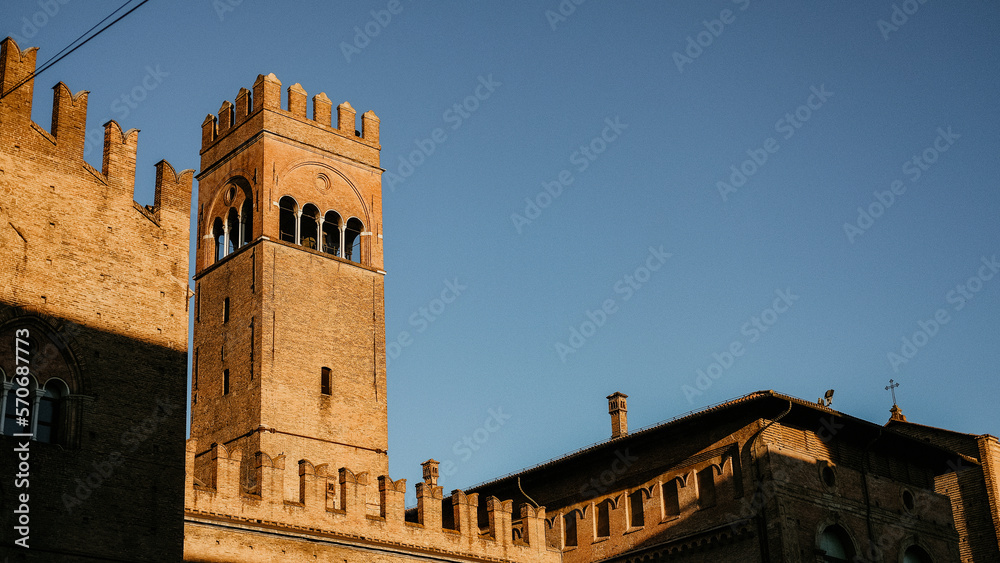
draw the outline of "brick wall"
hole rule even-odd
[[[177,173],[165,162],[157,164],[155,205],[143,207],[133,201],[137,131],[124,132],[115,121],[106,125],[102,171],[83,161],[87,93],[74,94],[61,82],[55,89],[51,132],[31,120],[31,81],[0,101],[0,285],[0,360],[6,373],[12,373],[12,331],[25,326],[41,339],[39,363],[32,366],[41,386],[55,376],[66,380],[71,395],[64,400],[61,444],[32,443],[31,550],[15,552],[42,561],[75,560],[76,553],[140,562],[180,556],[183,442],[185,411],[189,225],[192,171]],[[8,38],[0,50],[0,83],[6,92],[34,69],[36,50],[22,50]],[[0,468],[15,468],[10,437],[0,437]],[[11,506],[15,489],[3,487],[3,506]],[[4,530],[12,529],[12,514],[5,510],[0,516]],[[11,534],[4,532],[0,551],[11,553]]]

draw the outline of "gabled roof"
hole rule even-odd
[[[947,462],[954,459],[955,454],[950,450],[881,425],[840,412],[825,406],[770,390],[762,390],[681,415],[622,436],[593,444],[529,467],[468,488],[465,492],[477,492],[485,489],[492,490],[516,485],[517,481],[562,467],[587,457],[599,455],[607,455],[616,450],[651,439],[668,438],[672,434],[681,432],[695,422],[702,428],[707,423],[738,420],[744,420],[748,423],[758,419],[772,420],[783,415],[782,421],[791,424],[805,424],[821,417],[831,417],[849,429],[844,435],[863,436],[866,440],[882,439],[919,453],[942,473],[947,471]]]

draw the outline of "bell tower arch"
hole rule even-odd
[[[257,452],[283,452],[292,463],[304,459],[379,475],[387,474],[387,445],[384,302],[379,121],[373,112],[364,113],[357,131],[355,111],[346,101],[336,108],[335,118],[330,100],[322,93],[312,97],[312,116],[308,118],[306,92],[298,83],[287,88],[287,104],[281,107],[281,83],[274,75],[259,75],[252,89],[240,89],[234,104],[227,101],[203,122],[198,204],[191,435],[198,440],[195,471],[209,462],[211,443],[224,444],[228,450],[243,449],[243,460],[252,460]]]

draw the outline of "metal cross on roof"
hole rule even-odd
[[[895,407],[897,405],[894,391],[896,387],[900,387],[900,384],[892,379],[889,380],[889,385],[885,387],[886,390],[890,390],[892,394],[893,403]]]

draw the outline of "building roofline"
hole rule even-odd
[[[474,491],[495,485],[513,478],[519,477],[561,464],[590,453],[600,450],[613,444],[618,444],[699,419],[743,404],[769,399],[777,399],[790,402],[794,405],[837,417],[874,431],[888,431],[891,436],[911,442],[918,443],[922,446],[950,456],[955,455],[951,450],[933,444],[918,440],[906,434],[876,423],[849,415],[826,406],[787,395],[771,390],[762,390],[710,405],[702,409],[687,412],[642,428],[634,432],[615,438],[611,438],[587,445],[572,451],[525,468],[467,487],[464,491]]]

